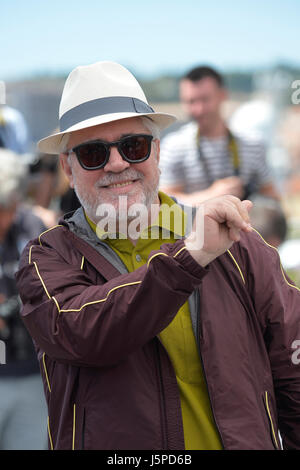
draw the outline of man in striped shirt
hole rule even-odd
[[[232,135],[222,117],[221,112],[221,106],[227,95],[222,76],[212,68],[201,66],[192,70],[181,79],[180,86],[180,97],[183,107],[193,121],[183,125],[180,129],[165,136],[161,143],[160,163],[161,173],[161,189],[165,192],[175,196],[183,202],[196,205],[204,200],[225,194],[229,194],[242,198],[249,198],[254,193],[260,193],[278,200],[279,196],[272,181],[271,173],[266,161],[264,146],[259,142]]]

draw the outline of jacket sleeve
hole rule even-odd
[[[168,325],[191,293],[200,283],[207,270],[200,267],[188,253],[182,241],[176,243],[163,245],[160,251],[151,253],[147,264],[131,273],[121,275],[100,285],[95,285],[84,270],[62,258],[53,247],[34,245],[28,246],[23,253],[19,270],[16,276],[17,283],[23,306],[21,314],[25,324],[37,346],[51,358],[76,365],[91,366],[104,366],[118,363],[136,349],[142,346]]]
[[[299,352],[300,342],[300,289],[294,285],[283,270],[277,250],[266,243],[258,233],[253,233],[248,238],[246,269],[249,289],[262,328],[271,366],[276,399],[279,427],[283,443],[284,449],[300,449],[300,356]]]

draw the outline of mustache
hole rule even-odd
[[[141,181],[144,177],[143,173],[133,169],[127,168],[129,169],[125,169],[122,173],[117,173],[109,172],[103,176],[95,183],[95,187],[96,189],[107,186],[111,184],[117,184],[125,181],[126,180],[134,180],[141,179]]]

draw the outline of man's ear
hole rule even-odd
[[[70,187],[74,189],[74,185],[72,169],[69,162],[68,154],[64,153],[61,153],[59,156],[60,162],[63,170],[69,182]]]

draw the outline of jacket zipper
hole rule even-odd
[[[266,409],[269,422],[271,429],[271,435],[276,448],[278,450],[280,449],[276,436],[275,429],[270,409],[269,402],[268,391],[265,391],[264,394],[264,402]]]
[[[161,420],[162,441],[163,445],[163,449],[166,450],[167,448],[167,436],[166,423],[167,421],[166,414],[165,397],[163,385],[163,379],[162,374],[161,361],[159,349],[159,340],[157,337],[155,343],[157,359],[157,364],[159,383],[159,390],[161,398],[160,406],[162,419]]]
[[[223,449],[225,449],[225,448],[220,430],[218,425],[216,419],[209,390],[207,378],[203,360],[200,347],[200,310],[199,293],[199,289],[196,289],[195,301],[196,307],[197,316],[196,319],[196,330],[197,336],[196,341],[197,343],[199,356],[202,367],[203,375],[206,386],[209,399],[211,407],[212,414],[215,426],[218,431],[218,432]]]

